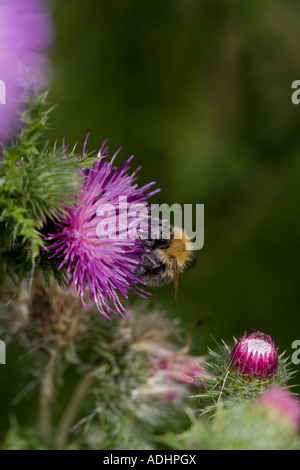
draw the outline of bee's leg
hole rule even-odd
[[[147,253],[143,255],[143,259],[141,264],[136,268],[135,273],[137,276],[141,276],[147,273],[151,273],[156,270],[160,269],[160,262],[152,255]]]
[[[145,254],[143,257],[143,261],[144,263],[148,268],[153,269],[159,268],[161,264],[153,255],[149,254]]]

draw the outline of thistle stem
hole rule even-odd
[[[39,416],[39,422],[40,436],[44,439],[46,443],[50,443],[52,435],[52,408],[54,389],[54,379],[56,364],[57,366],[58,355],[57,351],[50,353],[49,361],[46,366],[42,377],[40,391]]]
[[[82,403],[82,401],[86,394],[92,382],[94,373],[97,368],[98,367],[94,367],[83,376],[75,389],[68,406],[67,406],[60,422],[54,443],[54,448],[58,450],[64,449],[68,438],[69,431],[78,413]]]

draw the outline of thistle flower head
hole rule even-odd
[[[237,343],[233,349],[230,356],[230,363],[234,370],[247,377],[255,377],[261,379],[269,379],[276,373],[278,366],[278,355],[273,342],[269,336],[265,337],[262,333],[257,332],[247,336],[246,332],[244,335]]]
[[[160,354],[155,354],[151,359],[153,363],[153,373],[155,374],[160,371],[164,371],[166,378],[170,381],[174,381],[185,384],[201,386],[201,378],[210,377],[205,371],[201,365],[204,359],[190,356],[184,351],[173,353],[170,351],[166,350],[163,358],[160,350]]]
[[[119,294],[127,299],[129,291],[145,296],[146,292],[138,286],[141,282],[134,274],[135,267],[141,262],[141,253],[145,250],[142,246],[139,239],[139,231],[145,229],[148,222],[148,214],[147,199],[159,190],[155,190],[148,192],[154,182],[139,188],[135,181],[137,170],[129,175],[131,157],[118,169],[114,164],[114,160],[119,151],[115,153],[111,161],[106,160],[108,152],[104,142],[98,154],[98,160],[88,169],[82,171],[84,178],[81,192],[78,197],[78,201],[73,206],[66,209],[66,214],[56,224],[57,232],[50,235],[48,239],[52,244],[47,248],[55,251],[53,255],[62,258],[58,268],[66,267],[69,280],[67,290],[72,284],[74,293],[80,296],[85,306],[83,298],[87,289],[89,289],[91,301],[96,304],[100,312],[108,318],[110,312],[125,316],[127,312],[119,300]]]
[[[71,293],[66,293],[53,278],[48,288],[40,278],[34,278],[31,289],[24,285],[22,287],[13,301],[9,302],[6,310],[1,312],[5,332],[14,340],[23,346],[29,348],[33,347],[38,349],[47,350],[52,349],[67,348],[83,340],[91,331],[91,326],[90,317],[86,315],[86,311],[83,306],[79,298]]]
[[[188,389],[183,383],[171,380],[168,378],[168,374],[164,370],[160,370],[150,375],[146,383],[142,385],[137,389],[133,395],[133,397],[136,401],[137,397],[143,405],[146,401],[150,402],[147,404],[149,409],[151,408],[151,400],[157,400],[163,403],[177,403],[184,400],[188,395]]]
[[[131,337],[131,343],[130,347],[132,350],[146,354],[144,361],[149,364],[149,375],[145,383],[143,384],[134,391],[134,397],[143,397],[148,399],[152,398],[164,402],[178,402],[187,397],[189,392],[188,388],[193,385],[199,387],[202,385],[202,381],[210,376],[204,369],[202,365],[204,361],[204,357],[194,357],[189,354],[189,345],[182,348],[176,348],[171,340],[179,336],[180,331],[178,329],[166,324],[162,320],[162,314],[158,314],[154,311],[151,315],[134,315],[134,321],[129,321],[130,333],[128,330],[128,338]]]
[[[150,398],[150,397],[167,402],[178,402],[189,396],[188,386],[195,386],[200,387],[205,379],[210,377],[201,366],[203,362],[203,358],[190,356],[187,351],[176,351],[172,348],[161,350],[157,354],[148,356],[148,362],[152,365],[151,372],[145,384],[136,391],[138,395]]]
[[[290,427],[291,431],[295,432],[299,429],[300,419],[300,403],[299,399],[291,395],[289,391],[281,387],[277,386],[273,386],[263,393],[259,398],[256,403],[266,409],[271,413],[276,416],[283,418]]]
[[[21,105],[20,100],[25,90],[37,91],[44,86],[44,77],[42,71],[43,65],[45,65],[45,58],[42,54],[49,45],[51,40],[52,32],[51,22],[43,1],[37,0],[0,0],[0,78],[1,82],[0,107],[0,141],[10,136],[15,129],[18,119],[18,115]]]

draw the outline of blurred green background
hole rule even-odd
[[[299,213],[300,193],[300,107],[293,105],[291,83],[300,78],[300,30],[299,26],[300,4],[298,0],[280,0],[248,2],[221,0],[110,0],[56,0],[51,3],[56,29],[56,41],[51,52],[53,72],[50,100],[55,106],[48,136],[52,142],[61,142],[64,136],[69,144],[82,147],[86,134],[90,133],[89,150],[97,149],[107,137],[111,154],[120,146],[119,165],[133,153],[135,166],[143,165],[139,178],[140,185],[155,180],[162,191],[151,200],[156,203],[205,204],[205,246],[197,253],[198,265],[180,277],[178,304],[174,311],[172,286],[154,290],[149,306],[160,306],[171,317],[181,317],[184,332],[192,336],[194,353],[203,354],[222,339],[228,341],[257,329],[272,336],[280,352],[292,353],[291,343],[300,338],[299,323],[299,257],[300,225]],[[18,373],[18,365],[12,365],[8,351],[7,365],[0,370],[8,377]],[[300,365],[296,369],[295,383],[299,383]],[[10,381],[8,386],[17,391],[17,385]],[[198,319],[204,319],[204,324],[197,326]]]

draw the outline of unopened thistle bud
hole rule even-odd
[[[278,367],[278,355],[273,342],[269,336],[265,337],[262,333],[257,332],[247,336],[246,332],[244,335],[238,342],[233,349],[230,356],[230,363],[233,369],[243,375],[250,378],[269,379],[275,375]]]

